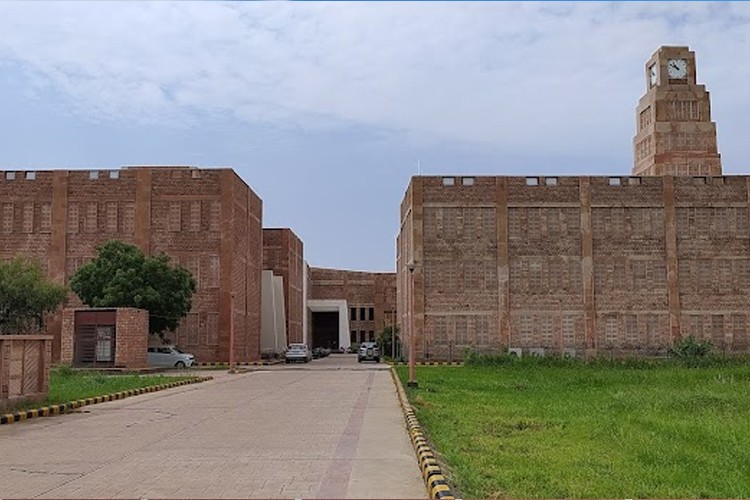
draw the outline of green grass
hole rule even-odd
[[[750,498],[750,366],[740,364],[687,368],[672,363],[619,365],[602,363],[588,365],[572,362],[548,363],[531,361],[496,366],[420,367],[417,372],[418,390],[407,390],[418,417],[447,467],[447,472],[462,498]],[[404,382],[409,374],[406,367],[396,369]]]
[[[114,375],[106,375],[94,372],[74,371],[67,367],[58,367],[50,371],[49,391],[47,399],[40,403],[27,403],[12,407],[3,413],[11,413],[19,410],[36,408],[47,405],[60,404],[80,399],[105,395],[127,390],[151,386],[188,379],[193,377],[185,376],[139,375],[132,374]]]

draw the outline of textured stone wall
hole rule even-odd
[[[711,340],[722,351],[744,354],[750,348],[746,330],[750,306],[745,299],[750,288],[749,180],[744,176],[710,177],[414,177],[402,203],[402,222],[397,244],[399,322],[406,331],[414,331],[418,358],[444,359],[460,357],[466,347],[488,352],[520,347],[524,353],[565,353],[577,355],[662,355],[679,338],[690,334]]]
[[[28,179],[25,172],[0,172],[0,200],[3,217],[0,221],[0,258],[9,258],[20,253],[35,258],[44,266],[51,278],[65,284],[76,270],[94,256],[98,245],[112,239],[136,244],[148,254],[166,253],[176,262],[191,271],[197,282],[192,310],[175,331],[168,334],[169,339],[196,355],[199,361],[226,361],[228,357],[232,309],[234,316],[236,361],[246,361],[259,359],[260,311],[260,276],[262,264],[262,201],[231,169],[201,169],[185,167],[135,167],[117,170],[39,171],[31,173],[35,179]],[[48,322],[48,333],[54,334],[53,359],[61,359],[62,315],[58,314]],[[75,308],[83,304],[72,294],[68,305]]]
[[[46,398],[49,385],[49,371],[51,363],[52,349],[52,336],[40,335],[0,335],[0,410],[7,408],[24,401],[40,401]]]
[[[263,228],[263,269],[270,270],[276,275],[282,277],[284,281],[284,297],[286,316],[287,343],[303,342],[302,319],[304,313],[303,282],[304,265],[303,254],[303,244],[292,230],[285,228]]]

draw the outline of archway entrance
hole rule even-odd
[[[335,350],[339,349],[339,311],[322,311],[320,312],[312,312],[312,348],[321,347]]]

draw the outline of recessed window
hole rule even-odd
[[[99,179],[99,172],[97,171],[90,171],[89,174],[89,179],[94,180]]]
[[[628,180],[628,184],[631,185],[640,185],[641,183],[641,178],[639,177],[629,177]]]
[[[5,175],[5,179],[8,180],[15,180],[16,178],[16,172],[6,172]]]
[[[527,177],[526,180],[526,185],[529,186],[535,186],[539,185],[539,178],[537,177]]]
[[[25,175],[25,179],[28,180],[35,180],[36,178],[36,172],[26,172]]]
[[[372,307],[371,306],[368,310],[368,315],[369,321],[374,321],[374,308]]]
[[[474,184],[474,178],[472,177],[463,177],[462,180],[462,185],[465,186],[473,186]]]
[[[362,321],[366,321],[366,308],[362,307],[360,307],[359,310],[359,320]]]
[[[109,178],[112,179],[119,179],[119,171],[109,171]]]
[[[453,177],[443,177],[442,182],[444,187],[445,186],[454,186],[455,184],[455,178]]]
[[[706,177],[700,176],[693,178],[695,184],[706,184]]]
[[[357,317],[357,308],[355,307],[351,307],[350,310],[350,321],[356,321]]]
[[[621,184],[621,178],[617,177],[610,177],[609,180],[609,185],[612,186],[620,186]]]
[[[550,186],[556,186],[558,183],[558,179],[555,177],[546,177],[545,180],[545,185]]]
[[[718,176],[712,178],[712,184],[715,185],[723,185],[724,183],[724,177],[720,176]]]

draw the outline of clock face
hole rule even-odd
[[[668,72],[669,78],[679,79],[683,79],[687,77],[687,61],[684,59],[669,59],[667,63]]]
[[[649,67],[649,80],[650,86],[653,86],[657,84],[658,75],[657,72],[657,66],[658,65],[654,64]]]

